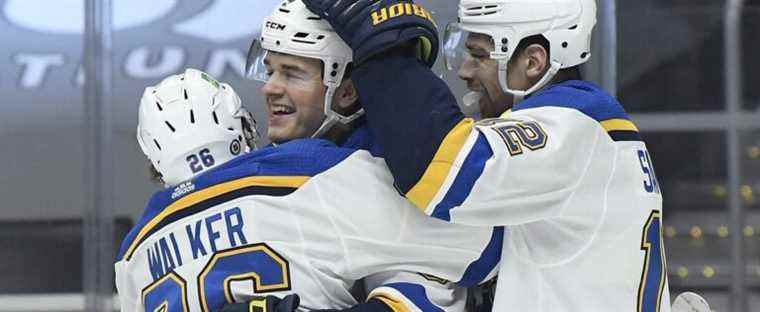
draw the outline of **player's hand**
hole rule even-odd
[[[218,312],[289,312],[296,311],[300,303],[300,297],[296,294],[291,294],[281,299],[274,296],[254,296],[249,302],[230,304],[225,306]]]
[[[409,41],[419,39],[419,56],[428,66],[432,66],[436,61],[439,47],[439,39],[437,30],[431,14],[426,9],[410,0],[302,0],[310,10],[330,23],[339,36],[352,48],[354,55],[354,62],[356,67],[371,57]]]

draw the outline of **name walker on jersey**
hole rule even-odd
[[[185,226],[176,228],[176,230],[162,234],[156,239],[146,242],[148,247],[144,251],[151,274],[154,281],[181,266],[188,261],[196,260],[201,257],[213,255],[216,251],[247,245],[248,241],[245,236],[244,231],[245,224],[242,212],[238,206],[208,216],[196,217],[187,222]]]

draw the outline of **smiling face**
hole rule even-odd
[[[464,61],[458,71],[458,76],[467,83],[468,90],[483,94],[479,102],[480,110],[482,118],[497,118],[504,112],[512,107],[514,103],[514,97],[510,94],[503,91],[499,82],[498,61],[489,57],[495,48],[492,38],[488,35],[477,33],[469,33],[466,42],[467,53]],[[509,62],[507,79],[508,86],[513,89],[523,90],[529,88],[532,84],[531,79],[526,73],[528,63],[527,58],[522,51],[517,51]]]
[[[494,45],[491,37],[483,34],[475,33],[470,33],[467,38],[466,45],[468,53],[458,72],[459,77],[467,83],[467,86],[470,91],[478,92],[484,95],[480,98],[479,105],[481,117],[486,118],[493,118],[497,117],[512,106],[513,100],[511,96],[503,92],[499,84],[498,75],[498,62],[490,57],[490,53],[494,51]]]
[[[326,86],[322,83],[322,64],[320,60],[296,56],[273,52],[269,52],[264,61],[269,78],[261,90],[265,97],[268,114],[268,137],[271,142],[278,143],[286,142],[294,139],[310,137],[320,126],[325,117],[324,112],[324,106]]]

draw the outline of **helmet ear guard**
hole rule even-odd
[[[203,72],[193,69],[187,69],[184,74],[170,76],[156,86],[146,88],[140,103],[137,133],[137,142],[167,186],[175,185],[224,163],[241,154],[256,148],[258,137],[253,117],[242,105],[240,98],[229,85],[220,83]]]

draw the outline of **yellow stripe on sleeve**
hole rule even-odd
[[[377,299],[381,301],[389,307],[390,307],[393,312],[409,312],[410,310],[404,303],[399,300],[395,300],[386,295],[379,295],[369,298],[373,298]]]
[[[431,162],[422,177],[406,195],[409,200],[424,212],[443,184],[450,171],[454,161],[464,145],[473,128],[474,122],[471,118],[466,118],[451,130],[444,139]]]
[[[167,207],[143,227],[133,241],[124,256],[124,259],[129,259],[136,248],[145,236],[164,219],[173,214],[208,199],[233,191],[243,188],[252,186],[273,187],[285,187],[298,188],[307,182],[310,177],[306,176],[253,176],[239,179],[216,185],[191,194],[178,200]]]
[[[609,119],[611,120],[602,121],[601,124],[607,132],[614,131],[633,131],[637,132],[639,131],[635,125],[635,124],[628,120],[624,119]]]

